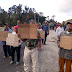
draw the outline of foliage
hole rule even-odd
[[[38,16],[39,18],[39,22],[43,23],[42,22],[46,19],[45,18],[44,16],[39,16],[37,15],[39,14],[35,13],[35,9],[34,8],[30,8],[26,6],[25,5],[24,9],[22,9],[22,5],[20,3],[18,6],[14,5],[8,9],[8,12],[7,12],[3,9],[0,7],[0,25],[3,26],[4,26],[4,23],[8,23],[9,25],[13,26],[17,24],[17,20],[20,20],[21,23],[27,22],[28,24],[30,19],[34,19],[34,12],[36,15],[36,21],[38,24]]]

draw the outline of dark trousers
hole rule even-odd
[[[15,55],[14,56],[16,50],[17,57],[17,61],[20,62],[20,51],[21,45],[18,47],[11,47],[11,49],[12,61],[14,61],[14,57]]]
[[[44,44],[44,39],[42,39],[42,44]]]
[[[3,46],[4,55],[7,57],[9,55],[10,57],[11,55],[10,50],[10,46],[4,45]],[[8,55],[7,54],[8,52]]]
[[[47,34],[45,34],[45,39],[42,39],[42,44],[45,44],[47,39]]]
[[[46,42],[47,38],[47,34],[45,34],[45,38],[44,45]]]

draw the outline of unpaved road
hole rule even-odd
[[[59,67],[58,66],[58,49],[56,41],[57,39],[55,31],[52,31],[51,29],[50,34],[47,38],[47,45],[42,45],[42,49],[43,50],[39,51],[39,72],[58,72]],[[23,69],[23,57],[24,47],[22,43],[21,54],[21,61],[20,65],[16,66],[15,64],[11,65],[9,64],[11,59],[7,58],[5,59],[1,58],[3,57],[3,50],[1,42],[0,43],[0,72],[24,72]]]

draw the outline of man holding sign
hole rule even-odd
[[[10,46],[8,46],[6,45],[6,41],[2,41],[4,54],[3,58],[6,58],[8,56],[7,53],[8,51],[9,57],[11,56],[10,51]],[[11,33],[12,33],[12,30],[8,28],[8,24],[6,22],[4,25],[4,29],[1,31],[7,31]]]
[[[24,53],[24,71],[26,72],[30,72],[30,60],[32,59],[33,66],[32,67],[33,71],[32,69],[33,72],[38,72],[38,49],[42,49],[41,48],[41,43],[40,34],[38,30],[37,33],[37,39],[28,39],[24,40],[26,39],[22,40],[26,42]],[[35,24],[34,20],[30,20],[30,25]],[[40,48],[38,48],[38,47],[39,47]]]
[[[65,47],[66,47],[60,44],[60,42],[62,42],[62,41],[60,41],[61,40],[60,38],[64,37],[65,35],[66,37],[68,36],[68,37],[72,37],[72,22],[69,22],[67,23],[67,31],[65,31],[61,33],[59,39],[58,39],[58,46],[60,49],[59,49],[59,72],[64,72],[64,65],[66,63],[66,69],[65,72],[71,72],[72,49],[69,48],[62,48]],[[65,41],[64,44],[65,44],[66,40]],[[63,47],[60,46],[63,46]],[[65,39],[65,38],[64,38]],[[67,41],[68,42],[68,41]],[[70,42],[70,41],[69,41]],[[71,43],[70,43],[71,44]],[[70,46],[69,47],[70,47]]]

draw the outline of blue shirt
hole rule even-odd
[[[5,45],[6,45],[6,41],[2,41],[2,44]],[[12,32],[12,30],[10,29],[6,30],[9,31],[11,34]],[[5,29],[1,30],[4,31],[5,31]]]
[[[44,33],[47,33],[49,29],[49,26],[47,25],[42,25],[42,30],[46,32]]]

